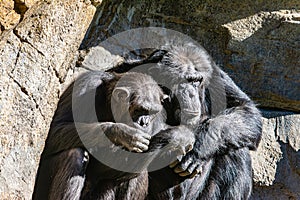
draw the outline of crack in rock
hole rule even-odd
[[[26,88],[27,87],[22,86],[17,80],[16,81],[12,75],[8,74],[9,77],[17,84],[21,91],[23,93],[31,100],[35,103],[35,108],[38,109],[40,113],[44,120],[46,120],[46,118],[41,109],[35,98],[32,97],[34,96],[30,95],[30,94]]]
[[[23,38],[22,39],[22,35],[21,37],[16,29],[14,29],[13,32],[16,36],[17,37],[20,39],[21,43],[27,43],[28,44],[40,54],[45,57],[46,57],[44,53],[38,49],[32,44],[27,40]]]

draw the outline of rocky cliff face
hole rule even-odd
[[[132,0],[98,1],[78,0],[60,1],[34,0],[30,1],[16,0],[2,0],[0,4],[0,151],[0,199],[30,199],[40,154],[42,150],[49,126],[59,98],[66,85],[83,69],[75,67],[75,63],[80,53],[77,48],[86,49],[95,46],[108,37],[125,30],[146,26],[163,27],[179,31],[193,38],[206,48],[217,62],[235,81],[243,89],[262,107],[269,108],[265,111],[263,139],[258,151],[252,153],[255,185],[252,199],[300,199],[300,168],[300,116],[294,113],[300,112],[300,4],[297,0],[255,1],[183,1],[164,0],[144,1]],[[103,50],[103,60],[111,60],[110,55]],[[285,109],[290,111],[273,111]],[[80,55],[82,60],[85,55]]]
[[[299,80],[300,68],[300,51],[299,47],[300,23],[299,2],[291,0],[275,1],[239,1],[233,2],[228,0],[220,2],[212,0],[208,1],[180,1],[170,0],[166,1],[162,0],[146,1],[132,0],[134,1],[106,1],[101,4],[96,13],[97,18],[92,22],[91,28],[82,44],[82,48],[94,46],[100,43],[103,39],[122,31],[134,28],[151,26],[168,28],[188,35],[197,41],[208,51],[222,68],[231,75],[237,84],[262,106],[291,110],[300,111],[300,84]]]
[[[263,111],[266,118],[263,119],[263,137],[260,146],[256,152],[252,152],[253,167],[254,173],[254,181],[255,185],[252,197],[251,199],[262,199],[260,200],[276,199],[280,200],[285,199],[300,199],[300,190],[298,186],[300,185],[300,150],[300,115],[293,115],[292,113],[284,112],[277,112]]]
[[[61,88],[65,78],[76,55],[77,50],[92,19],[95,12],[95,8],[90,2],[77,0],[65,1],[37,1],[27,5],[30,1],[23,1],[22,5],[27,8],[21,12],[17,4],[22,1],[9,1],[5,0],[0,3],[1,12],[0,59],[0,142],[0,199],[31,199],[31,195],[33,187],[39,156],[43,147],[47,132],[61,92]]]

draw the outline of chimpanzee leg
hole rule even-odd
[[[221,199],[240,200],[244,200],[249,198],[251,193],[252,187],[252,176],[251,159],[248,148],[242,148],[240,149],[232,150],[227,154],[223,156],[216,156],[214,165],[212,166],[212,170],[206,186],[202,193],[199,195],[198,199],[203,200],[214,200]]]
[[[132,200],[130,199],[137,200],[145,200],[148,192],[148,172],[146,171],[140,173],[135,175],[131,174],[128,178],[125,174],[124,179],[100,179],[96,172],[94,176],[95,177],[94,181],[90,175],[95,171],[90,168],[87,169],[87,175],[84,187],[82,194],[81,199],[88,200]],[[105,172],[108,174],[113,171],[110,171]],[[100,165],[98,165],[100,168],[101,169]],[[132,176],[130,179],[129,177]]]
[[[85,171],[87,166],[88,160],[88,156],[87,152],[79,148],[75,148],[50,156],[46,158],[42,156],[37,176],[37,178],[33,195],[33,199],[48,199],[52,200],[61,199],[79,199],[84,183],[85,175]]]
[[[149,191],[148,200],[163,200],[167,199],[169,200],[173,199],[180,200],[191,199],[196,199],[199,195],[199,194],[203,189],[208,180],[207,180],[210,176],[210,172],[214,162],[213,158],[209,160],[203,161],[201,168],[201,173],[196,176],[192,178],[180,177],[178,174],[174,173],[174,169],[167,167],[163,168],[163,169],[152,172],[149,173],[149,186],[150,184]]]

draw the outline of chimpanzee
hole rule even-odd
[[[147,165],[157,155],[161,156],[162,152],[154,152],[169,144],[168,151],[184,154],[194,145],[194,135],[186,126],[171,127],[166,125],[162,102],[166,97],[155,81],[148,75],[133,72],[122,74],[93,71],[80,76],[74,83],[69,86],[60,99],[50,129],[41,158],[33,195],[33,199],[145,199],[148,191],[148,182]],[[150,152],[149,156],[145,154],[141,156],[145,162],[145,167],[136,172],[127,172],[112,168],[96,158],[97,152],[107,155],[123,165],[133,165],[122,157],[116,155],[124,150],[137,153]]]
[[[167,46],[160,49],[151,51],[142,49],[130,52],[124,56],[127,60],[120,66],[109,71],[126,71],[143,64],[153,63],[148,72],[162,87],[167,86],[171,100],[167,105],[167,124],[173,125],[186,124],[194,132],[196,139],[193,149],[168,167],[149,173],[149,192],[148,199],[249,199],[252,188],[252,171],[249,150],[255,150],[260,142],[262,130],[261,114],[251,99],[239,89],[229,76],[216,65],[204,49],[192,43],[187,43],[180,45]],[[194,95],[188,93],[198,93],[196,100]],[[142,54],[147,51],[147,55]]]

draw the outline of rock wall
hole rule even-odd
[[[252,153],[255,185],[252,199],[300,199],[300,174],[299,170],[300,162],[300,116],[294,113],[300,112],[300,4],[298,0],[252,1],[218,1],[210,0],[206,1],[144,0],[106,0],[102,1],[76,0],[63,1],[35,0],[30,1],[18,0],[2,0],[0,4],[0,141],[0,199],[31,199],[37,165],[57,102],[65,86],[84,69],[74,67],[77,58],[84,59],[84,51],[78,51],[79,45],[81,50],[96,46],[106,38],[122,31],[137,27],[152,26],[163,27],[179,31],[190,36],[206,48],[216,61],[235,81],[243,89],[261,106],[269,109],[264,111],[264,122],[263,139],[258,151]],[[110,55],[103,50],[103,60],[110,60]],[[286,109],[292,112],[275,111],[273,109]]]
[[[213,57],[222,68],[231,75],[237,84],[262,106],[289,110],[300,111],[300,84],[299,80],[300,74],[300,10],[300,3],[296,0],[282,0],[268,1],[264,0],[254,1],[243,0],[234,2],[227,0],[221,2],[213,0],[201,1],[153,0],[154,1],[140,0],[125,1],[121,0],[105,1],[98,9],[90,29],[81,46],[83,48],[94,46],[100,43],[103,39],[125,30],[133,28],[151,26],[168,28],[186,34],[200,43]]]
[[[253,191],[252,200],[265,200],[300,199],[300,150],[300,115],[284,112],[277,112],[263,111],[266,118],[263,119],[263,137],[260,145],[257,151],[252,153],[255,186]],[[276,116],[267,116],[270,114],[274,115]]]
[[[5,0],[0,2],[0,22],[1,26],[0,39],[0,141],[0,199],[30,199],[33,187],[37,166],[51,120],[61,93],[61,89],[68,71],[72,71],[73,61],[77,54],[77,50],[92,19],[96,10],[90,1],[73,0],[65,1],[54,0],[50,1],[13,1]]]

